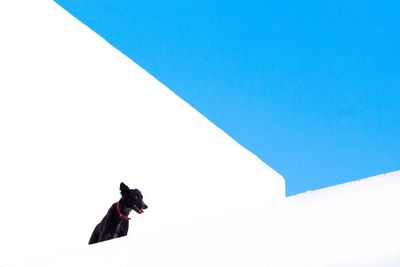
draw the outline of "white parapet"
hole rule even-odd
[[[281,250],[285,255],[285,266],[299,267],[303,266],[320,267],[324,266],[339,267],[362,267],[369,266],[379,267],[400,266],[400,215],[399,211],[400,199],[400,171],[373,177],[305,193],[287,198],[285,210],[286,213],[280,226],[282,242]]]
[[[284,178],[232,139],[153,77],[52,1],[45,0],[31,1],[15,0],[0,2],[1,43],[0,48],[0,206],[2,217],[0,224],[0,264],[10,259],[19,259],[40,253],[48,253],[87,243],[93,227],[98,223],[111,204],[119,199],[119,182],[123,181],[132,187],[138,187],[143,193],[149,208],[136,222],[137,231],[148,231],[176,223],[233,211],[243,211],[252,205],[271,206],[285,198]]]
[[[397,211],[400,200],[400,172],[395,172],[289,197],[275,209],[252,209],[229,214],[223,214],[175,224],[165,228],[151,231],[136,230],[126,238],[104,242],[94,246],[78,247],[71,251],[59,254],[55,254],[10,266],[38,266],[42,267],[59,266],[128,266],[135,265],[143,267],[164,266],[182,266],[201,267],[206,266],[297,267],[400,267],[400,217]]]

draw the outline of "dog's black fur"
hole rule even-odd
[[[93,244],[104,241],[119,237],[126,236],[128,232],[130,218],[128,216],[131,210],[135,210],[135,211],[140,214],[144,212],[142,211],[148,207],[143,201],[143,197],[141,193],[138,189],[131,189],[123,183],[121,183],[120,188],[122,197],[118,202],[113,204],[105,216],[99,224],[95,228],[89,241],[89,244]]]

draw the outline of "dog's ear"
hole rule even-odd
[[[121,181],[120,188],[121,192],[125,192],[130,190],[129,187],[122,182]]]

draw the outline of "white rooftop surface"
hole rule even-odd
[[[0,2],[1,41],[0,46],[0,218],[0,267],[19,266],[138,266],[142,267],[213,266],[351,267],[366,266],[375,267],[400,266],[400,218],[398,210],[400,199],[400,171],[285,198],[284,181],[281,176],[233,140],[150,75],[53,2],[46,0],[15,0]],[[118,188],[121,181],[140,189],[149,208],[143,215],[133,214],[128,237],[87,246],[92,230],[119,196]]]

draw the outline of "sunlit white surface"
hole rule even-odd
[[[400,266],[400,214],[398,210],[400,203],[400,171],[361,180],[306,193],[287,198],[284,209],[286,214],[282,226],[285,230],[281,238],[285,241],[284,250],[290,252],[290,257],[287,258],[290,266],[378,266]]]
[[[138,230],[149,231],[168,225],[201,217],[216,215],[224,212],[244,210],[255,203],[272,205],[284,199],[285,187],[283,178],[236,142],[141,68],[52,1],[35,0],[0,1],[1,42],[0,47],[0,209],[0,263],[64,250],[87,243],[93,228],[104,215],[110,205],[119,199],[119,184],[122,180],[130,186],[141,189],[149,206],[148,211],[134,223]]]
[[[129,234],[127,238],[118,239],[90,246],[76,245],[61,253],[52,254],[10,265],[11,266],[138,266],[246,266],[315,267],[397,267],[400,262],[400,231],[398,226],[400,222],[397,207],[400,202],[400,172],[395,172],[290,197],[272,209],[258,206],[233,213],[224,213],[173,224],[151,231],[142,224],[144,220],[137,218],[134,229]]]

